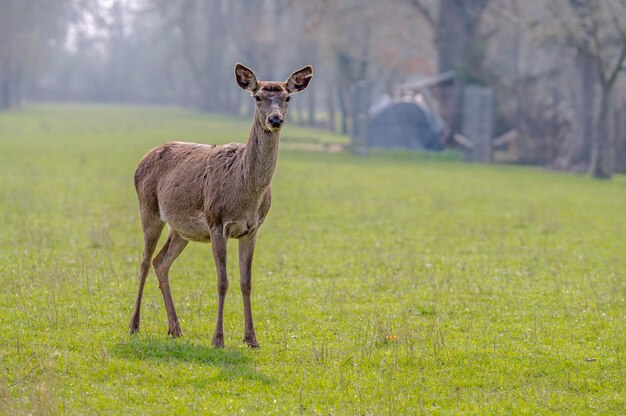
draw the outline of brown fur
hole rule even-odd
[[[134,180],[139,202],[145,247],[139,274],[139,287],[134,314],[130,324],[131,333],[139,331],[141,299],[152,256],[165,222],[170,226],[170,234],[164,246],[153,262],[167,311],[170,335],[182,336],[169,287],[169,267],[190,241],[211,242],[218,276],[218,314],[213,342],[216,347],[223,347],[223,304],[229,286],[226,271],[226,239],[231,238],[239,239],[239,258],[245,322],[244,341],[253,347],[258,347],[252,319],[250,300],[251,284],[251,266],[257,231],[264,221],[271,205],[271,181],[277,161],[280,129],[287,111],[288,94],[301,91],[308,86],[313,71],[309,66],[295,72],[286,82],[259,82],[253,72],[240,64],[236,64],[235,71],[237,83],[252,94],[257,103],[252,130],[246,145],[235,143],[221,146],[179,142],[167,143],[148,152],[137,166]]]

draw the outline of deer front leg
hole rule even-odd
[[[245,328],[244,329],[244,342],[253,348],[259,348],[255,333],[252,315],[250,296],[252,287],[251,282],[251,272],[253,256],[254,252],[256,235],[255,234],[239,239],[239,257],[240,279],[240,285],[243,299]]]
[[[226,268],[226,239],[221,228],[216,228],[211,233],[211,243],[217,274],[218,308],[215,331],[212,342],[213,346],[217,348],[224,348],[223,318],[224,306],[225,297],[229,287]]]

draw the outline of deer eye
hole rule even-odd
[[[254,98],[256,101],[257,102],[261,102],[261,98],[258,96],[254,96]]]
[[[289,95],[288,97],[286,97],[285,101],[288,102],[292,99],[291,98]]]

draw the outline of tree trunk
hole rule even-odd
[[[463,86],[469,84],[483,84],[482,64],[484,60],[484,49],[482,45],[479,29],[482,12],[490,0],[474,0],[470,3],[462,0],[440,0],[438,17],[435,23],[435,40],[438,56],[438,69],[440,73],[448,71],[455,71],[457,81],[450,92],[448,99],[443,108],[444,112],[444,117],[450,126],[451,133],[461,130],[462,123],[460,109]]]
[[[16,52],[15,37],[16,12],[16,4],[14,0],[5,1],[2,8],[3,15],[0,23],[0,110],[6,110],[12,107],[14,91],[13,93],[13,87]]]
[[[296,124],[300,126],[305,126],[306,124],[305,114],[306,112],[306,102],[301,100],[297,100],[295,104],[296,104],[294,108],[295,112],[297,115]],[[301,98],[305,98],[307,97],[303,97]]]
[[[589,169],[589,174],[596,178],[611,178],[614,168],[614,163],[613,140],[610,121],[612,86],[604,84],[601,90],[600,104],[598,122],[596,130],[596,134],[593,138],[591,149],[591,157]]]
[[[316,110],[315,93],[316,89],[314,86],[308,93],[308,125],[312,127],[316,126]]]
[[[22,82],[23,82],[22,77],[22,70],[19,69],[14,72],[14,75],[11,81],[11,86],[12,84],[11,91],[12,91],[10,103],[10,108],[19,108],[22,104],[23,93],[22,88],[23,87]]]
[[[232,88],[233,92],[233,113],[237,116],[241,115],[241,113],[243,102],[243,98],[246,98],[244,94],[240,94],[242,93],[238,89]]]
[[[336,87],[329,83],[326,95],[327,102],[328,120],[328,129],[333,132],[337,131],[336,130],[336,125],[335,102],[335,98],[334,91]]]
[[[207,11],[209,13],[208,20],[209,26],[207,43],[209,48],[208,52],[206,65],[207,87],[205,93],[205,101],[206,109],[210,111],[225,112],[225,108],[222,108],[223,98],[224,75],[222,71],[224,41],[223,39],[227,30],[224,24],[225,19],[222,15],[222,0],[212,0]]]
[[[619,109],[614,110],[614,118],[613,131],[615,154],[615,172],[626,173],[626,104],[623,102]]]
[[[476,59],[476,43],[477,22],[475,18],[464,10],[466,6],[457,0],[440,0],[439,5],[439,11],[435,29],[435,39],[438,55],[438,68],[441,73],[446,71],[453,70],[457,72],[457,76],[460,81],[465,83],[472,82],[472,71],[476,69],[470,66]]]
[[[337,96],[340,110],[341,118],[341,132],[344,136],[349,134],[348,125],[348,106],[346,101],[345,92],[341,88],[337,88]]]
[[[558,168],[569,169],[577,167],[589,168],[592,139],[594,133],[594,106],[596,95],[597,76],[595,64],[592,57],[585,54],[579,54],[576,61],[577,67],[577,81],[575,85],[574,102],[575,117],[573,121],[573,130],[562,154],[555,163]]]
[[[353,83],[351,94],[351,115],[352,127],[350,144],[352,151],[358,154],[363,154],[367,152],[366,133],[369,103],[369,94],[370,90],[366,80]]]
[[[8,77],[3,77],[0,81],[0,110],[7,110],[10,106],[11,100],[10,83]]]
[[[579,141],[580,145],[577,153],[574,153],[572,161],[575,163],[583,163],[588,164],[590,157],[592,138],[594,131],[593,127],[594,119],[595,88],[597,79],[596,68],[592,59],[584,55],[581,59],[581,88],[582,94],[580,106],[582,113],[580,113],[581,132],[582,136]]]

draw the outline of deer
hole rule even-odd
[[[130,323],[130,334],[139,333],[141,304],[144,287],[151,263],[155,270],[168,318],[168,336],[179,337],[183,336],[170,290],[169,269],[190,241],[211,244],[217,275],[218,310],[212,344],[216,348],[224,348],[223,316],[225,299],[229,286],[226,267],[227,259],[227,239],[237,239],[240,280],[244,314],[244,343],[253,348],[258,348],[251,307],[251,275],[257,232],[265,220],[271,206],[271,181],[277,164],[280,133],[284,124],[291,95],[307,89],[314,72],[310,65],[296,71],[284,82],[260,81],[252,70],[237,62],[234,69],[236,84],[251,94],[256,104],[251,131],[246,144],[236,143],[216,145],[182,142],[170,142],[150,150],[140,162],[135,172],[134,181],[138,199],[144,242],[143,256],[138,273],[139,286],[134,311]],[[163,247],[156,256],[152,257],[165,224],[169,225],[169,234]]]

